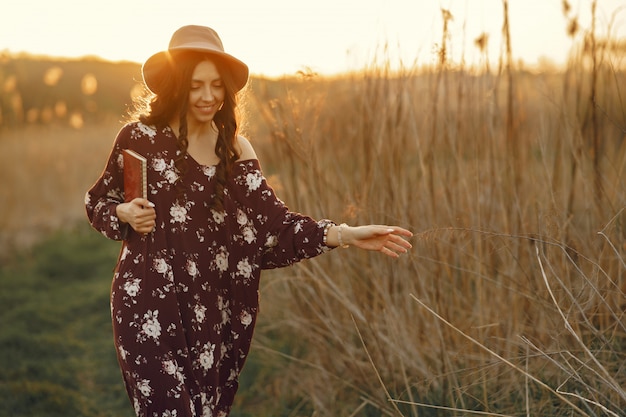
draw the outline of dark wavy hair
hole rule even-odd
[[[179,130],[177,137],[177,141],[180,154],[175,163],[183,178],[187,171],[185,159],[188,146],[187,114],[188,100],[193,72],[198,64],[207,59],[215,64],[223,83],[225,90],[225,96],[223,106],[215,115],[213,121],[217,127],[218,133],[215,152],[220,161],[216,167],[216,184],[215,193],[212,197],[211,207],[218,211],[223,210],[224,196],[224,190],[234,164],[239,159],[240,155],[236,148],[238,125],[236,114],[237,103],[236,90],[231,74],[226,64],[212,56],[208,54],[195,51],[180,51],[173,56],[170,72],[170,76],[162,77],[162,81],[154,95],[148,100],[143,110],[138,112],[135,118],[147,125],[153,125],[160,129],[168,126],[169,122],[178,116]]]

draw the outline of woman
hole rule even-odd
[[[228,416],[238,384],[238,377],[247,356],[257,315],[259,278],[261,269],[280,267],[321,254],[335,247],[350,245],[396,257],[412,246],[404,239],[412,234],[403,228],[375,225],[351,227],[290,212],[264,180],[254,149],[248,141],[237,134],[236,93],[247,84],[248,66],[225,52],[218,36],[211,28],[187,25],[174,33],[167,51],[159,52],[148,59],[142,69],[145,84],[154,94],[147,113],[122,128],[117,137],[104,172],[86,195],[86,208],[90,223],[108,238],[125,241],[112,282],[111,305],[115,344],[126,388],[138,417]],[[122,152],[130,148],[147,158],[148,199],[137,198],[125,203]]]

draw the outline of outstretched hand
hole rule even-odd
[[[342,243],[362,249],[373,251],[378,251],[388,256],[395,258],[408,251],[413,246],[405,239],[414,235],[409,230],[396,226],[372,225],[358,226],[354,227],[343,225],[337,227],[336,233],[341,228]]]

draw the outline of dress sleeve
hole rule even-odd
[[[288,266],[301,260],[311,258],[329,251],[333,248],[326,245],[324,241],[325,228],[333,223],[329,220],[325,219],[317,221],[308,216],[290,211],[278,198],[271,217],[270,227],[266,235],[262,265],[263,270]]]
[[[129,141],[130,133],[130,127],[126,126],[121,129],[116,138],[104,170],[93,186],[87,192],[85,196],[85,206],[88,219],[93,228],[94,228],[108,238],[115,240],[122,240],[126,238],[128,233],[128,224],[120,222],[116,212],[116,206],[124,202],[123,185],[123,161],[121,151],[126,148]]]
[[[334,249],[326,245],[324,237],[327,226],[335,223],[327,219],[316,220],[306,215],[290,211],[283,201],[278,198],[272,188],[267,182],[260,169],[257,160],[244,164],[244,173],[237,176],[238,188],[246,193],[247,204],[254,205],[257,219],[262,226],[260,232],[263,253],[261,267],[267,269],[289,266],[301,260],[314,257]]]

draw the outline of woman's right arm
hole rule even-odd
[[[111,151],[104,169],[100,176],[95,183],[87,192],[85,196],[85,206],[88,219],[91,225],[102,234],[107,237],[114,240],[122,240],[126,238],[128,233],[128,223],[121,221],[118,212],[118,205],[124,203],[123,184],[123,165],[121,151],[127,146],[130,133],[130,126],[125,126],[118,134]]]

